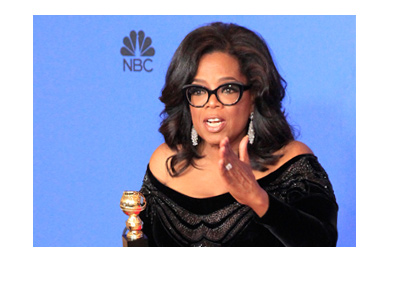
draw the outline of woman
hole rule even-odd
[[[150,246],[335,246],[337,239],[337,214],[338,208],[329,179],[310,149],[304,144],[294,140],[291,129],[281,109],[281,102],[285,95],[285,82],[277,71],[267,46],[262,38],[246,28],[232,24],[212,23],[188,34],[178,48],[170,64],[160,100],[165,104],[160,132],[164,135],[165,143],[158,147],[151,157],[141,190],[147,199],[148,207],[141,215],[144,222],[144,233],[148,236]]]

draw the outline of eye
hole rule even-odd
[[[239,91],[239,87],[237,85],[231,84],[226,85],[221,87],[221,92],[225,94],[227,94],[238,93]]]
[[[206,94],[207,92],[204,88],[198,87],[194,86],[196,87],[190,87],[188,90],[188,94],[192,96],[200,96]]]

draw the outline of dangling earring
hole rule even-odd
[[[248,130],[249,142],[251,144],[255,143],[254,142],[255,137],[255,133],[253,123],[254,112],[252,112],[250,116],[250,121]]]
[[[192,126],[191,133],[191,138],[192,144],[193,146],[197,146],[198,144],[198,134],[194,128],[194,126]]]

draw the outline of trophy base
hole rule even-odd
[[[144,235],[140,238],[135,240],[130,241],[129,238],[128,240],[126,234],[124,234],[122,235],[123,247],[148,247],[148,240],[146,236],[146,235],[142,234]]]

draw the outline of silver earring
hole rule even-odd
[[[254,142],[255,137],[255,133],[253,123],[254,112],[252,112],[250,116],[250,121],[248,130],[249,142],[251,144],[255,143]]]
[[[194,126],[192,126],[191,133],[191,138],[192,144],[193,146],[197,146],[198,144],[198,134],[196,130],[195,131]]]

